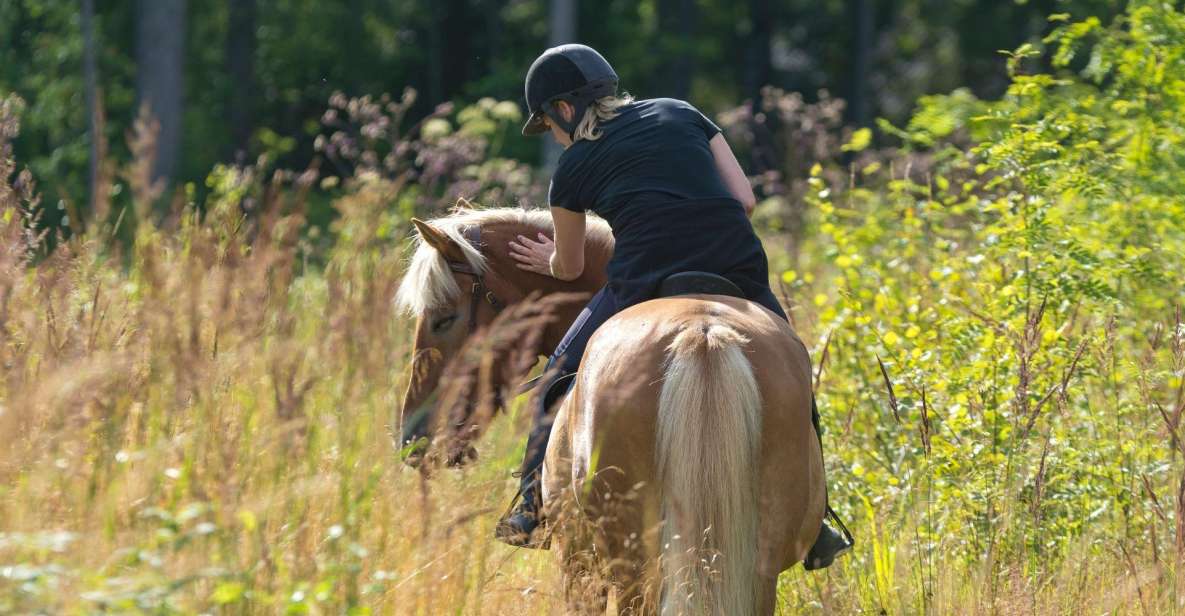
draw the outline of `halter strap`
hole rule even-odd
[[[475,281],[471,287],[468,329],[471,336],[477,329],[477,311],[479,302],[483,298],[492,307],[495,312],[500,312],[505,304],[486,286],[483,273],[475,268],[467,262],[447,261],[447,265],[453,272],[474,277]],[[479,225],[463,227],[462,235],[466,241],[480,253],[484,246],[481,241],[481,230]],[[496,408],[505,407],[501,391],[496,391],[494,404]]]
[[[469,329],[470,335],[477,329],[477,308],[479,300],[483,298],[497,313],[505,306],[486,285],[484,281],[484,274],[466,262],[447,261],[449,269],[456,273],[473,276],[475,281],[471,288],[471,297],[469,313]],[[481,230],[479,225],[463,227],[462,234],[465,240],[480,252],[484,246],[481,242]]]

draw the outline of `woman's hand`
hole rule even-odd
[[[510,256],[517,261],[516,266],[520,269],[547,276],[552,276],[551,267],[551,259],[555,249],[555,244],[550,238],[540,232],[538,236],[538,241],[534,241],[522,235],[517,236],[517,241],[509,241]]]

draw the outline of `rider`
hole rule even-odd
[[[585,211],[592,211],[608,221],[616,241],[613,256],[607,267],[608,284],[595,294],[549,358],[531,433],[521,471],[520,503],[497,524],[496,537],[512,545],[532,547],[531,532],[542,522],[540,473],[552,422],[551,410],[570,386],[586,344],[595,330],[615,313],[654,296],[661,280],[672,273],[702,271],[722,275],[737,285],[748,297],[784,319],[788,318],[769,288],[766,255],[747,217],[756,203],[751,187],[719,128],[689,103],[672,99],[635,100],[617,94],[618,77],[608,62],[593,48],[575,43],[548,49],[534,61],[526,77],[525,92],[530,117],[522,131],[525,136],[549,132],[564,149],[554,173],[548,195],[554,225],[554,241],[542,235],[510,242],[510,252],[520,268],[565,280],[576,279],[583,271]],[[824,523],[804,565],[808,569],[824,568],[852,546],[851,541]],[[817,411],[811,415],[818,433]]]

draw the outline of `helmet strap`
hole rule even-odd
[[[583,120],[589,105],[602,97],[615,95],[617,85],[615,81],[594,81],[571,92],[557,96],[541,105],[542,110],[571,138],[573,138],[577,128]],[[571,105],[574,112],[571,120],[565,120],[558,107],[553,103],[557,101],[565,101]]]
[[[588,107],[588,103],[581,103],[567,99],[567,97],[558,97],[542,104],[542,109],[548,117],[560,127],[569,138],[573,138],[575,132],[583,118]],[[559,107],[553,103],[561,100],[568,102],[572,107],[574,112],[570,121],[564,118]]]

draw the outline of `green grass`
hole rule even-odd
[[[1185,409],[1185,162],[1178,153],[1185,144],[1185,17],[1171,6],[1136,0],[1115,24],[1064,24],[1047,39],[1054,75],[1023,69],[1033,47],[1011,54],[1014,84],[1002,101],[981,102],[963,92],[926,98],[907,128],[880,127],[902,139],[906,151],[868,150],[867,134],[852,142],[852,169],[815,169],[803,203],[776,196],[759,207],[759,220],[775,220],[788,208],[808,208],[808,231],[791,240],[769,231],[763,236],[792,317],[815,360],[831,499],[859,539],[856,551],[825,572],[786,571],[779,581],[781,613],[1159,614],[1185,612],[1180,563],[1185,549],[1181,416]],[[6,154],[0,157],[0,539],[0,612],[500,614],[562,613],[560,570],[552,553],[513,550],[492,540],[492,525],[509,500],[526,429],[520,401],[492,425],[475,464],[426,476],[401,464],[391,440],[408,365],[412,324],[392,309],[409,217],[428,195],[398,166],[395,177],[365,171],[334,186],[328,234],[310,238],[300,182],[289,176],[267,192],[264,171],[220,168],[210,175],[210,198],[158,223],[131,173],[131,214],[91,220],[49,255],[30,233],[36,193]],[[16,135],[15,105],[0,103],[0,136]],[[255,197],[256,213],[244,217],[240,202]]]

